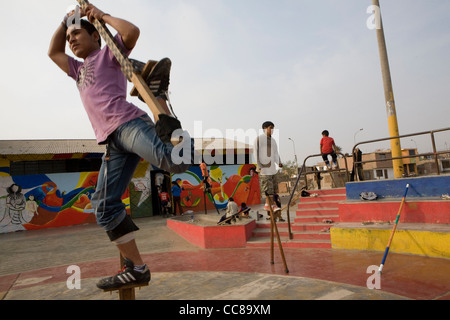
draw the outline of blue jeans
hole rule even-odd
[[[118,127],[108,138],[109,160],[106,157],[106,153],[103,157],[103,162],[99,173],[96,190],[92,197],[91,202],[96,212],[97,223],[107,231],[114,230],[122,221],[126,215],[125,206],[121,199],[127,188],[142,157],[152,165],[160,169],[173,173],[181,173],[186,171],[191,165],[191,161],[194,150],[194,144],[192,139],[184,139],[183,144],[189,151],[189,156],[182,161],[181,158],[183,151],[180,152],[181,156],[177,156],[176,150],[170,142],[166,144],[160,140],[156,133],[153,121],[146,115],[130,121]],[[180,144],[177,148],[181,148]]]

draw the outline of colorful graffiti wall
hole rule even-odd
[[[4,174],[0,178],[0,233],[5,233],[23,230],[33,230],[68,226],[96,222],[93,208],[90,201],[97,181],[98,172],[91,172],[87,173],[67,173],[42,175],[8,176]],[[128,190],[123,197],[124,204],[129,208]]]
[[[191,167],[186,173],[173,175],[172,180],[177,182],[182,188],[181,199],[181,203],[184,211],[191,210],[196,212],[205,210],[205,199],[206,201],[206,209],[209,210],[215,209],[215,205],[219,210],[227,207],[229,197],[233,197],[234,201],[240,206],[243,202],[249,206],[261,203],[259,180],[258,176],[255,172],[255,165],[249,164],[243,165],[208,166],[208,169],[211,181],[211,193],[204,193],[204,187],[203,178],[200,167]]]
[[[35,175],[9,176],[9,163],[0,163],[0,233],[61,227],[90,223],[95,223],[95,215],[91,203],[91,198],[95,190],[98,172],[43,174]],[[244,201],[248,206],[261,203],[258,175],[254,173],[255,165],[235,165],[213,166],[208,167],[211,181],[211,193],[204,194],[201,170],[199,167],[192,167],[185,173],[172,176],[172,181],[176,181],[182,188],[181,201],[184,211],[192,210],[197,212],[205,209],[210,210],[217,208],[222,209],[227,206],[229,197],[233,197],[238,206]],[[129,188],[122,198],[128,213],[135,217],[153,216],[151,196],[152,192],[151,169],[148,164],[143,162],[138,167]]]

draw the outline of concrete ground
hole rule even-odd
[[[370,300],[437,299],[450,300],[450,260],[420,256],[390,253],[379,282],[380,289],[367,289],[367,283],[377,283],[373,273],[367,273],[369,266],[380,265],[383,252],[355,251],[328,249],[302,249],[284,248],[289,274],[285,273],[279,250],[275,247],[275,264],[270,264],[270,248],[216,249],[211,250],[201,249],[191,244],[166,227],[166,219],[159,217],[135,219],[140,230],[137,234],[138,245],[152,273],[152,280],[149,286],[136,291],[136,300],[334,300]],[[95,287],[95,283],[102,277],[113,275],[120,269],[117,249],[110,243],[102,229],[93,224],[63,228],[21,232],[0,235],[0,299],[5,300],[118,300],[118,293],[105,293]],[[68,289],[67,280],[72,274],[69,267],[74,265],[79,267],[81,278],[80,289]],[[210,215],[218,213],[210,211]]]

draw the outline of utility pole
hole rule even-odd
[[[379,19],[376,30],[380,57],[382,74],[385,96],[386,108],[387,112],[390,137],[395,137],[400,136],[397,119],[395,103],[388,57],[386,44],[383,25],[381,15],[381,11],[378,11],[376,19]],[[400,178],[404,175],[403,159],[393,159],[393,169],[395,178]],[[400,139],[391,139],[391,153],[393,158],[400,157],[402,156],[400,141]],[[376,6],[377,10],[380,10],[379,0],[372,0],[374,6]]]
[[[293,145],[294,152],[294,156],[296,165],[296,174],[298,174],[299,169],[298,164],[297,157],[295,149],[295,143],[293,139],[289,138],[288,139],[292,141]]]

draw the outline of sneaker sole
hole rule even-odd
[[[155,97],[163,93],[168,90],[169,80],[170,82],[171,61],[169,58],[164,58],[157,63],[153,68],[149,74],[145,79],[146,82],[152,92],[155,96]],[[167,88],[162,89],[161,87],[162,81],[167,81]]]
[[[128,284],[115,288],[103,288],[105,289],[99,288],[105,292],[109,292],[114,291],[123,290],[135,288],[139,288],[144,287],[149,285],[149,282],[145,283],[137,284]]]
[[[156,96],[164,92],[160,91],[161,82],[165,76],[169,82],[170,76],[171,67],[172,61],[168,58],[164,58],[157,62],[151,60],[143,67],[143,63],[137,60],[133,62],[136,71],[140,73],[142,77],[145,81],[156,98]],[[139,100],[143,100],[135,86],[133,87],[130,93],[131,96],[138,96]]]

